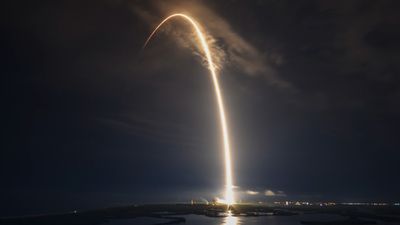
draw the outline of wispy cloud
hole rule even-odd
[[[229,22],[218,15],[212,10],[206,7],[198,1],[162,1],[152,1],[149,8],[140,7],[136,5],[132,6],[133,10],[138,16],[149,24],[153,28],[165,16],[172,13],[183,12],[195,17],[199,22],[204,25],[205,30],[209,33],[208,39],[212,46],[216,63],[220,65],[227,64],[235,68],[243,74],[250,76],[255,76],[264,77],[270,84],[281,87],[291,87],[291,84],[279,78],[277,75],[275,67],[282,63],[282,56],[276,53],[261,52],[243,37],[233,30]],[[194,42],[195,38],[188,37],[188,30],[171,29],[171,27],[166,26],[163,30],[176,39],[180,46],[192,49],[194,54],[201,55]]]
[[[266,191],[265,189],[264,195],[268,197],[284,197],[287,195],[282,191],[275,191],[277,192],[268,189]]]
[[[257,191],[251,190],[247,190],[245,193],[249,195],[257,195],[260,193]]]
[[[266,189],[263,191],[262,191],[255,189],[251,188],[246,190],[241,191],[242,194],[253,196],[262,195],[260,196],[275,197],[285,197],[287,196],[285,192],[280,190],[276,191],[274,191],[270,189]]]

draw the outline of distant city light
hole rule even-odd
[[[273,202],[274,205],[285,206],[314,206],[327,207],[339,205],[356,206],[387,206],[391,205],[396,206],[400,206],[400,203],[396,203],[378,202],[344,202],[340,203],[334,202],[319,202],[299,201],[287,201],[279,202],[281,201],[277,201]]]

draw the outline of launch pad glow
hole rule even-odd
[[[226,119],[224,105],[216,70],[213,60],[212,53],[207,42],[204,34],[199,24],[193,19],[187,15],[179,13],[173,14],[165,18],[153,31],[149,36],[143,47],[144,49],[148,43],[155,34],[160,27],[166,22],[173,18],[181,18],[185,20],[191,24],[195,32],[207,61],[209,70],[211,75],[215,91],[216,98],[218,106],[221,127],[222,131],[224,152],[225,164],[225,198],[220,202],[231,206],[235,202],[234,198],[233,187],[231,154],[228,129]]]

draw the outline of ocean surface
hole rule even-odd
[[[301,225],[300,221],[324,221],[343,220],[347,218],[340,216],[336,215],[324,214],[299,214],[301,215],[287,216],[270,216],[248,217],[235,217],[231,216],[214,218],[216,217],[209,217],[198,215],[192,215],[182,216],[187,220],[183,223],[168,223],[171,224],[196,225],[259,225],[263,224],[274,225]],[[170,221],[165,219],[151,218],[138,218],[134,219],[129,219],[113,220],[103,225],[154,225],[158,224],[159,225]],[[386,225],[386,223],[379,223],[376,224],[382,225]]]

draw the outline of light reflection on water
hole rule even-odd
[[[194,214],[182,216],[187,219],[185,223],[178,221],[175,222],[167,219],[145,217],[141,217],[132,219],[115,219],[100,225],[135,225],[139,224],[144,225],[177,224],[196,225],[259,225],[263,224],[274,225],[299,225],[301,220],[321,221],[325,221],[342,220],[347,218],[342,216],[337,215],[325,214],[303,214],[291,216],[270,216],[248,217],[236,217],[228,212],[224,217],[209,217],[202,215],[194,215]],[[378,225],[387,225],[384,223],[380,223],[379,221]]]
[[[231,211],[229,211],[227,216],[225,217],[224,218],[224,219],[221,225],[238,225],[240,224],[240,220],[239,218],[232,215]]]

